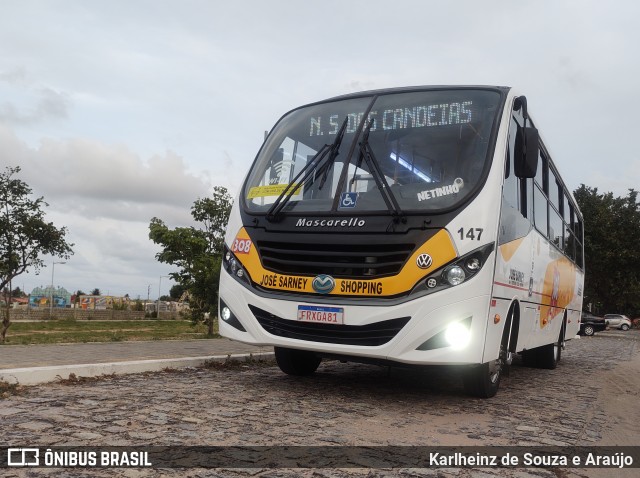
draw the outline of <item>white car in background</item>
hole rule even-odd
[[[631,327],[631,320],[627,316],[619,314],[605,314],[604,317],[608,327],[617,328],[627,332]]]

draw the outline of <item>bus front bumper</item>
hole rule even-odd
[[[298,300],[281,299],[276,295],[266,297],[256,294],[233,279],[223,268],[220,279],[220,293],[221,309],[225,307],[230,311],[230,319],[225,320],[228,314],[220,310],[219,331],[222,336],[245,343],[263,346],[273,346],[312,351],[322,354],[363,359],[398,362],[407,364],[446,365],[476,364],[496,358],[484,353],[486,333],[500,333],[491,329],[497,325],[487,323],[490,300],[489,294],[478,294],[471,283],[458,286],[399,304],[386,306],[376,305],[329,304],[325,302],[314,302],[305,297]],[[349,335],[358,327],[377,324],[405,317],[407,322],[398,332],[385,343],[374,345],[360,345],[353,343],[333,343],[330,337],[318,342],[312,333],[301,339],[301,334],[290,336],[268,332],[258,319],[261,315],[295,327],[302,325],[303,336],[305,324],[298,320],[299,306],[342,308],[344,324],[350,329]],[[466,336],[469,343],[464,343]],[[323,326],[314,324],[315,328]]]

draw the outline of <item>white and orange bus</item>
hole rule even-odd
[[[503,370],[519,352],[527,365],[555,369],[566,341],[578,333],[583,289],[583,223],[581,214],[529,114],[526,98],[507,87],[454,86],[397,88],[346,95],[296,108],[283,116],[267,136],[251,168],[229,218],[219,292],[220,334],[243,343],[274,346],[277,363],[284,373],[299,375],[313,374],[323,358],[390,364],[462,365],[465,389],[474,396],[491,397],[497,392]]]

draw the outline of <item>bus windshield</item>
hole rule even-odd
[[[347,213],[389,211],[398,209],[405,213],[435,212],[457,206],[471,194],[488,169],[490,139],[494,128],[501,100],[500,92],[481,89],[452,89],[448,90],[430,90],[362,96],[320,103],[296,109],[283,117],[268,137],[245,183],[244,198],[248,212],[267,213],[276,201],[285,201],[280,211],[297,213],[337,211]],[[334,140],[347,121],[341,141]]]

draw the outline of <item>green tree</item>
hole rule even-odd
[[[175,301],[179,301],[182,297],[185,291],[186,291],[185,287],[181,284],[175,284],[171,287],[170,292],[170,294],[171,300]]]
[[[144,311],[144,306],[143,302],[139,299],[138,299],[132,304],[131,309],[131,310],[136,311]]]
[[[94,288],[92,292],[91,293],[92,296],[100,296],[101,294],[101,292],[99,288]]]
[[[65,239],[68,230],[64,227],[58,229],[51,222],[46,222],[43,207],[48,206],[43,197],[32,199],[32,189],[23,181],[15,177],[20,171],[19,167],[8,167],[0,175],[0,291],[7,286],[10,291],[13,278],[32,269],[37,273],[45,265],[40,256],[44,254],[68,260],[73,253],[71,248],[74,244],[68,244]],[[11,324],[9,306],[4,312],[0,334],[0,343],[5,341],[7,331]],[[7,297],[5,303],[10,303]]]
[[[170,274],[171,278],[188,292],[192,320],[196,322],[207,321],[209,335],[214,335],[213,327],[214,319],[217,315],[217,296],[225,230],[232,204],[232,199],[225,187],[215,186],[211,198],[197,199],[191,209],[192,217],[199,223],[200,227],[179,227],[171,230],[162,220],[155,217],[151,219],[149,238],[163,248],[155,257],[161,262],[178,266],[178,271]]]
[[[583,184],[573,193],[584,217],[585,279],[585,303],[591,303],[595,308],[594,312],[602,314],[607,313],[624,313],[636,318],[640,313],[640,231],[640,204],[638,200],[638,191],[631,189],[626,197],[614,197],[613,193],[600,193],[597,188],[588,187]]]

